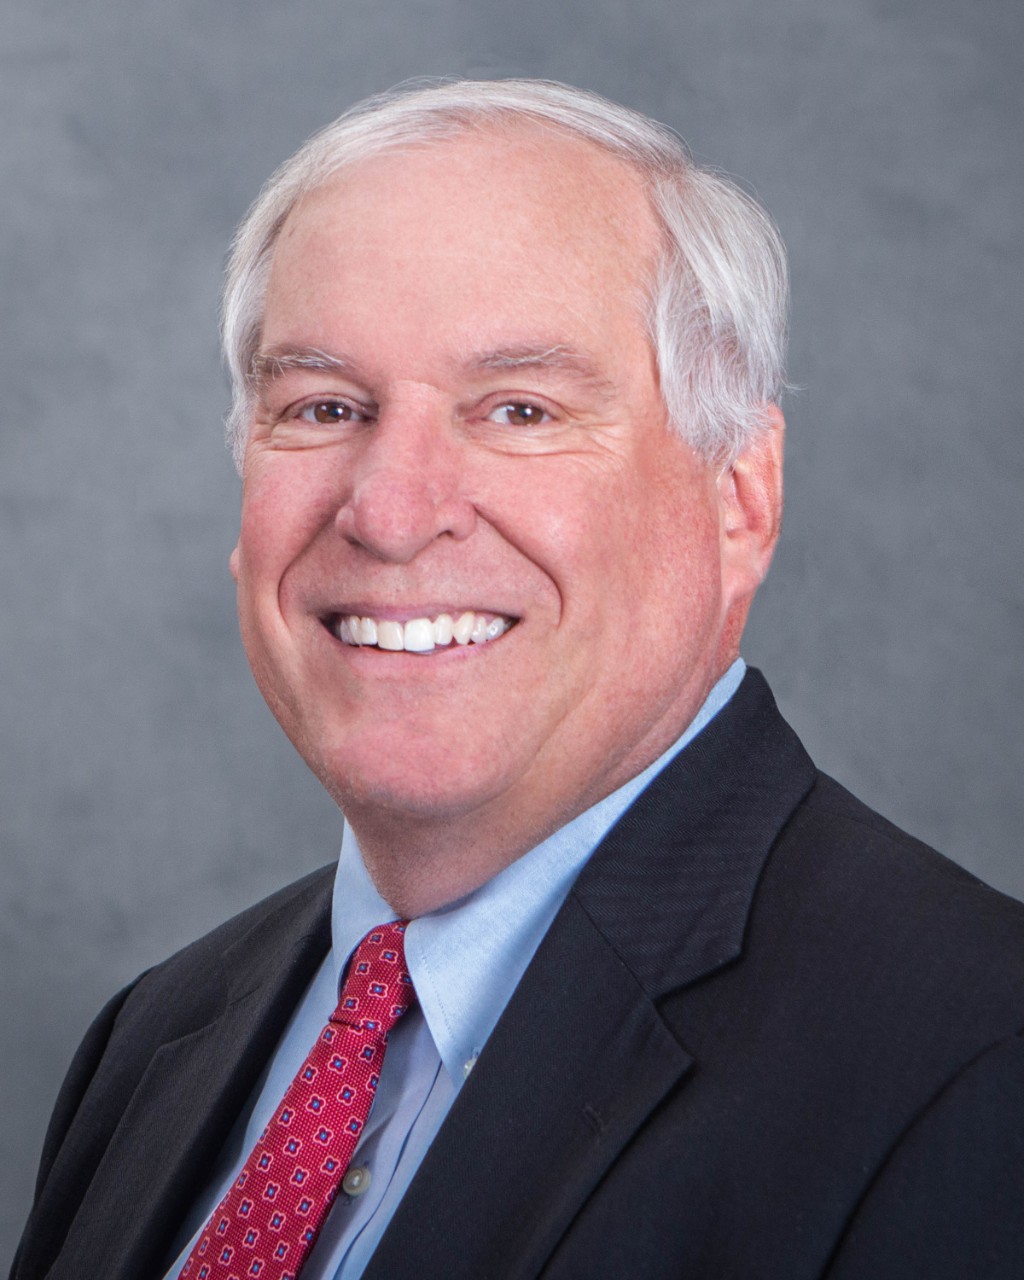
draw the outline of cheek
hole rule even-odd
[[[246,476],[243,491],[239,545],[239,571],[241,581],[248,581],[251,589],[269,585],[267,579],[280,578],[320,529],[330,523],[337,509],[337,497],[322,469],[310,466],[300,457],[289,458],[281,455],[266,462],[285,462],[286,466],[255,465]]]
[[[656,485],[648,491],[646,505],[639,499],[644,516],[629,556],[630,572],[635,582],[637,607],[647,613],[645,625],[655,629],[665,646],[678,645],[681,650],[702,644],[720,619],[722,595],[722,570],[718,509],[713,489],[704,484],[683,483],[685,476],[676,485]]]
[[[582,465],[580,459],[566,458],[563,465],[552,465],[552,459],[537,460],[540,465],[524,467],[502,477],[502,483],[481,488],[480,511],[506,540],[546,573],[558,589],[564,608],[578,603],[581,587],[589,594],[601,594],[623,567],[624,553],[637,544],[644,517],[628,479],[617,465],[613,468]]]

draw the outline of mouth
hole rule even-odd
[[[430,654],[436,651],[489,643],[501,637],[516,624],[518,618],[487,612],[464,611],[457,613],[443,612],[434,617],[420,616],[403,621],[391,618],[335,613],[322,619],[328,630],[344,644],[353,647],[375,648],[382,651]]]

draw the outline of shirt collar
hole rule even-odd
[[[549,837],[462,900],[411,921],[405,935],[406,959],[424,1017],[445,1067],[457,1089],[504,1009],[581,868],[608,831],[659,771],[726,705],[742,680],[746,665],[738,658],[713,688],[686,731],[652,765]],[[373,926],[398,918],[379,894],[365,868],[355,835],[346,824],[335,882],[332,912],[333,951],[339,984],[349,954]]]

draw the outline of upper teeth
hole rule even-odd
[[[502,616],[466,611],[456,618],[445,612],[433,620],[427,617],[413,618],[404,623],[390,619],[377,619],[368,616],[344,615],[339,617],[334,628],[336,636],[346,644],[357,646],[376,646],[380,649],[426,653],[453,643],[461,645],[485,643],[501,635],[511,627],[512,620]]]

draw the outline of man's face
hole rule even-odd
[[[659,233],[635,175],[596,147],[525,128],[510,137],[487,133],[366,161],[303,201],[288,219],[275,249],[260,353],[264,384],[245,458],[241,535],[234,558],[244,639],[260,689],[295,745],[355,823],[369,814],[405,815],[409,822],[478,822],[517,854],[649,763],[681,732],[734,652],[738,631],[727,617],[749,597],[764,567],[730,549],[732,518],[721,480],[667,426],[642,306]],[[484,635],[483,643],[450,641],[445,616]]]

